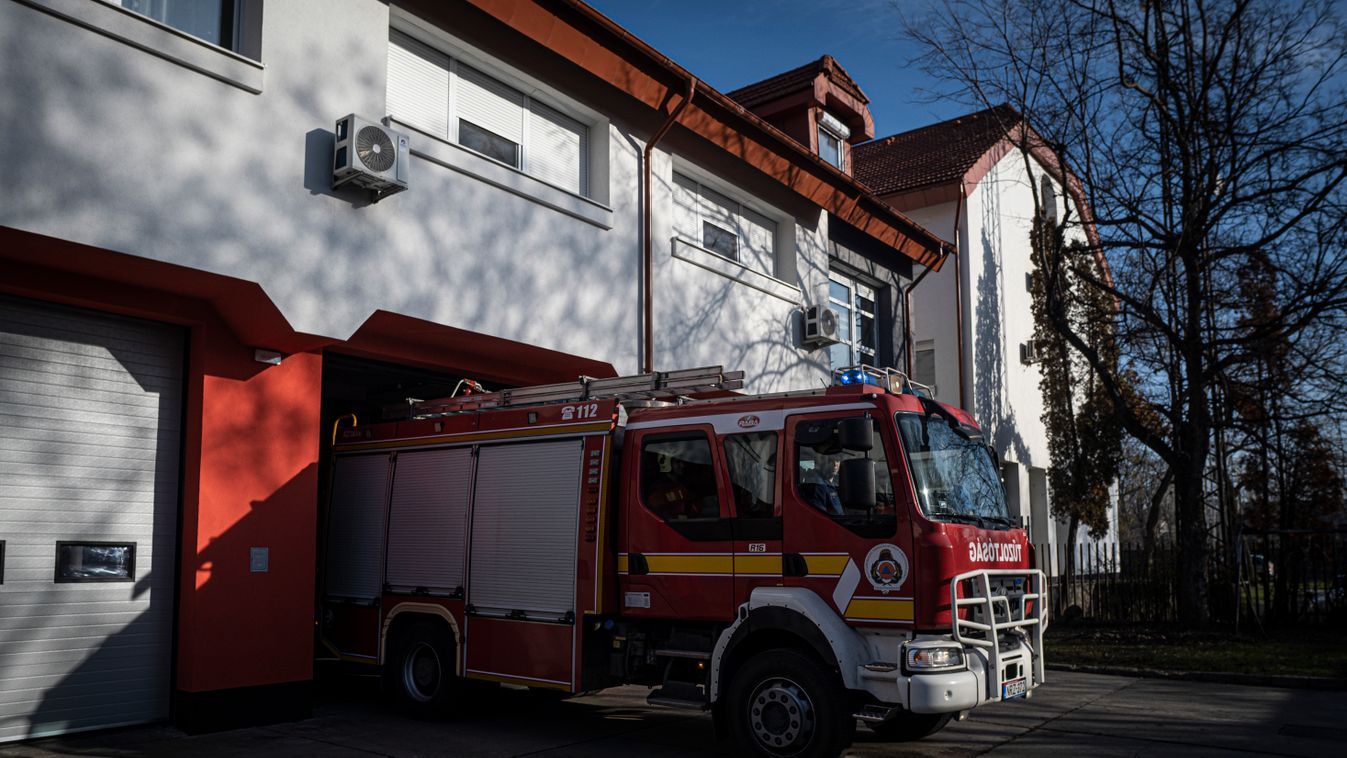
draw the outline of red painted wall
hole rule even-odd
[[[185,455],[179,643],[177,688],[191,692],[307,680],[312,677],[313,611],[321,376],[320,354],[288,355],[278,367],[255,362],[252,347],[238,344],[227,333],[205,326],[193,329],[189,373],[189,406]],[[250,548],[269,547],[269,568],[264,574],[250,571]]]

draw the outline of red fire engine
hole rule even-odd
[[[832,755],[850,743],[858,719],[885,739],[918,739],[983,703],[1028,696],[1043,680],[1044,576],[1033,568],[1026,534],[1008,515],[996,460],[969,414],[935,401],[898,372],[861,367],[834,372],[834,387],[761,396],[734,395],[743,375],[709,368],[515,389],[419,403],[410,420],[342,429],[335,439],[323,551],[321,633],[324,644],[343,659],[380,665],[389,689],[413,710],[443,711],[469,679],[580,693],[633,683],[652,686],[649,703],[707,710],[746,750],[767,755]]]

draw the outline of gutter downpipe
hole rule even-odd
[[[674,108],[661,126],[647,142],[643,150],[642,203],[643,269],[642,267],[643,347],[642,373],[653,373],[653,305],[652,284],[651,189],[652,178],[651,159],[653,149],[677,120],[682,111],[691,101],[696,91],[698,81],[696,77],[689,76],[687,93],[683,100]]]
[[[956,315],[957,358],[959,393],[959,407],[967,410],[965,382],[964,328],[963,287],[961,271],[962,249],[960,239],[961,218],[966,199],[966,188],[961,178],[960,183],[960,194],[956,208],[954,228],[955,263]]]

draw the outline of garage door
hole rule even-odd
[[[0,568],[0,741],[162,719],[168,716],[184,333],[175,327],[0,296]]]

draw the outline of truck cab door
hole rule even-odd
[[[733,603],[735,607],[748,601],[754,588],[761,586],[780,586],[782,582],[782,560],[781,555],[783,531],[780,484],[777,474],[777,462],[780,458],[780,430],[765,430],[727,435],[721,438],[722,455],[726,462],[725,477],[733,508],[734,594]]]
[[[625,526],[625,547],[620,548],[618,563],[621,610],[624,616],[696,620],[726,620],[734,617],[732,521],[722,479],[723,464],[709,426],[690,425],[676,428],[630,429],[625,460],[623,519]]]
[[[805,587],[814,591],[851,624],[910,626],[913,622],[912,542],[909,518],[895,496],[895,482],[907,482],[896,468],[902,461],[890,424],[876,411],[849,411],[792,416],[788,421],[783,473],[783,572],[787,586]],[[867,458],[874,462],[876,499],[873,507],[858,507],[846,501],[839,474],[848,461]],[[839,433],[842,420],[854,417],[869,417],[872,430],[869,450],[844,449]]]

